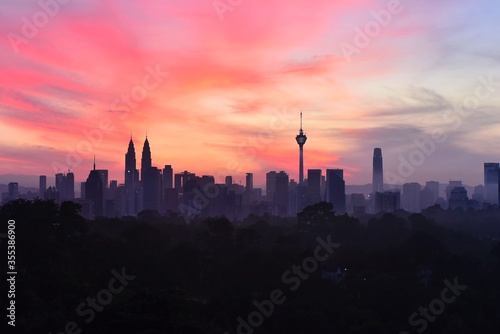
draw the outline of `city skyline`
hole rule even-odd
[[[271,168],[262,175],[256,174],[252,171],[243,172],[245,176],[243,179],[235,177],[235,174],[225,174],[218,171],[213,174],[202,174],[195,172],[195,168],[177,169],[171,164],[166,164],[162,162],[153,163],[152,155],[153,156],[148,139],[146,134],[141,151],[137,153],[135,151],[135,145],[132,135],[129,139],[128,146],[124,155],[126,159],[122,160],[121,172],[116,171],[104,168],[98,171],[106,171],[106,183],[109,187],[109,183],[114,180],[120,185],[129,186],[134,183],[143,179],[143,170],[153,168],[159,168],[160,172],[167,165],[175,174],[187,171],[192,172],[197,175],[206,175],[214,177],[215,183],[222,184],[227,183],[228,177],[234,184],[245,185],[247,178],[247,174],[257,175],[257,179],[262,180],[257,186],[266,189],[266,173],[270,171],[284,171],[289,175],[293,175],[293,171],[285,170],[277,168]],[[415,183],[424,184],[430,181],[445,184],[456,179],[464,183],[461,177],[454,178],[450,178],[446,181],[437,181],[433,179],[429,179],[422,182],[410,181],[403,176],[397,175],[393,178],[397,181],[398,177],[406,181],[403,183],[390,183],[383,173],[382,157],[381,148],[372,148],[372,155],[371,182],[360,184],[349,183],[344,179],[345,183],[351,185],[369,185],[373,187],[372,192],[385,190],[378,185],[383,180],[383,185],[400,186],[410,183]],[[55,173],[54,184],[56,187],[58,178],[63,176],[70,175],[74,183],[86,182],[87,176],[80,176],[76,174],[70,169]],[[481,162],[481,177],[484,181],[477,184],[469,184],[469,186],[482,185],[486,185],[486,165],[496,165],[498,170],[499,163],[493,162]],[[326,168],[313,168],[304,167],[305,172],[318,170],[321,171],[321,175],[325,176],[328,170],[337,169],[345,170],[334,166],[330,166]],[[23,175],[37,178],[44,177],[47,184],[47,175],[50,179],[52,174],[38,174],[36,175]],[[24,184],[18,180],[9,180],[9,182],[16,182],[25,187],[35,187],[33,184]],[[301,153],[295,164],[300,166],[303,156]],[[121,175],[121,177],[115,179],[107,175]],[[290,181],[293,180],[299,184],[299,179],[290,177]],[[137,163],[136,154],[142,156]],[[90,162],[96,163],[96,156]],[[302,133],[302,127],[297,137]],[[303,180],[308,181],[307,176]],[[39,186],[39,180],[35,186]],[[254,183],[252,175],[252,185]],[[94,169],[90,168],[87,172]],[[307,157],[307,153],[303,154]],[[408,162],[411,167],[411,162]]]
[[[56,9],[45,9],[37,3],[21,4],[10,2],[3,7],[7,18],[0,23],[2,33],[0,69],[8,80],[0,83],[0,130],[4,134],[0,147],[0,174],[50,175],[70,169],[82,181],[93,156],[110,171],[109,179],[122,180],[123,144],[131,135],[138,139],[148,132],[156,165],[171,164],[175,169],[210,175],[237,163],[241,171],[227,170],[237,180],[244,180],[247,172],[255,173],[255,184],[264,184],[264,174],[270,170],[286,170],[293,179],[298,180],[296,143],[290,142],[296,136],[299,110],[304,112],[309,138],[305,147],[304,169],[342,168],[347,184],[369,184],[372,176],[369,156],[374,146],[383,148],[385,176],[397,173],[401,158],[409,160],[415,150],[424,152],[424,161],[401,183],[434,180],[445,183],[450,179],[460,179],[471,185],[482,184],[482,162],[499,161],[500,144],[497,138],[500,115],[495,112],[500,105],[500,74],[496,66],[498,58],[491,47],[496,41],[498,3],[491,1],[438,3],[430,14],[424,3],[414,2],[367,1],[332,2],[328,1],[304,2],[242,3],[222,13],[209,2],[203,5],[193,1],[170,3],[158,1],[120,6],[93,1],[60,3]],[[47,17],[47,22],[34,24],[33,18]],[[307,20],[295,17],[299,11],[307,15]],[[255,19],[272,14],[273,20]],[[473,15],[481,20],[468,20]]]

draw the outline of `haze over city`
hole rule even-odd
[[[123,3],[74,0],[45,11],[51,13],[46,21],[37,13],[44,10],[38,2],[3,1],[0,28],[5,38],[1,39],[0,128],[3,140],[0,144],[0,174],[55,175],[54,166],[69,166],[79,182],[86,179],[95,154],[99,167],[109,169],[109,178],[123,182],[123,158],[131,134],[141,144],[147,132],[151,145],[153,165],[171,164],[176,171],[188,170],[197,174],[215,175],[224,170],[236,180],[243,180],[246,172],[255,173],[255,184],[263,184],[268,170],[286,170],[291,178],[298,179],[296,135],[299,127],[299,111],[304,113],[304,131],[309,138],[304,148],[304,168],[342,168],[347,184],[371,184],[371,160],[374,146],[383,148],[385,175],[398,172],[401,157],[407,159],[418,146],[415,141],[433,140],[436,148],[405,182],[435,180],[445,183],[451,179],[459,179],[472,186],[483,183],[483,162],[498,161],[499,141],[500,72],[498,68],[498,21],[496,17],[500,4],[492,1],[441,1],[430,4],[425,1],[277,1],[269,2],[243,1],[232,7],[217,1],[150,1],[146,3]],[[67,161],[67,154],[78,151],[81,159]],[[241,166],[236,173],[228,165],[234,162]],[[441,141],[434,141],[436,132]]]

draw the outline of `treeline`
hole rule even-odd
[[[144,211],[136,217],[87,221],[79,215],[79,206],[68,201],[59,206],[53,202],[16,200],[0,207],[2,233],[6,233],[8,220],[15,220],[17,277],[16,288],[16,329],[21,333],[133,333],[210,333],[288,333],[340,334],[409,333],[500,333],[500,246],[498,235],[488,235],[483,228],[498,231],[499,211],[471,214],[433,209],[422,214],[396,213],[357,218],[336,215],[331,205],[324,202],[308,207],[296,217],[250,216],[241,221],[230,221],[223,217],[187,219],[175,214],[164,216],[152,211]],[[2,278],[2,291],[7,291],[6,280]],[[6,254],[5,242],[2,238],[2,253]]]

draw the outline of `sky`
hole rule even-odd
[[[316,0],[192,0],[108,1],[86,0],[2,0],[0,8],[0,174],[53,175],[57,172],[73,171],[77,181],[85,181],[96,155],[97,168],[110,170],[110,178],[123,182],[124,156],[132,135],[139,169],[143,143],[147,133],[154,166],[172,165],[175,172],[187,171],[215,176],[220,183],[225,175],[232,175],[236,183],[245,182],[244,173],[253,172],[256,185],[264,183],[265,172],[286,170],[293,179],[298,179],[298,146],[294,139],[299,129],[299,113],[303,111],[303,128],[308,138],[304,148],[304,169],[343,168],[347,184],[371,183],[373,147],[382,147],[386,183],[462,180],[471,186],[483,183],[483,162],[500,162],[500,34],[500,2],[492,0],[400,0]]]

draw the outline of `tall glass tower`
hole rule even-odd
[[[372,184],[373,188],[373,193],[379,192],[383,192],[383,166],[382,153],[381,148],[375,148],[374,150],[373,161],[373,180]]]

